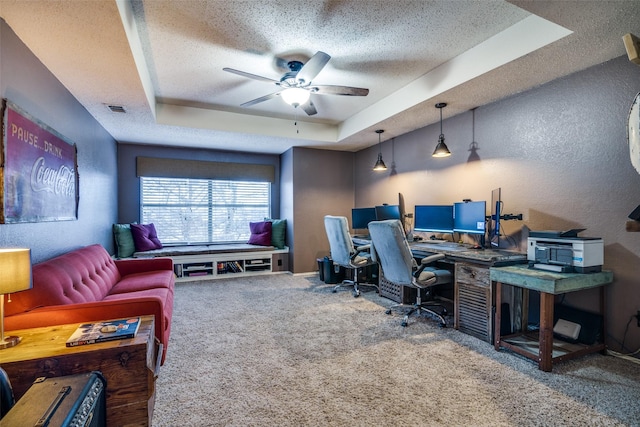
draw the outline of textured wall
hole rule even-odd
[[[395,162],[395,170],[381,175],[370,170],[377,156],[377,146],[360,152],[356,156],[356,206],[367,206],[397,198],[397,192],[403,193],[408,211],[416,204],[449,204],[463,199],[490,200],[492,189],[501,187],[505,213],[523,213],[525,220],[503,222],[504,231],[512,235],[511,244],[526,244],[526,240],[519,240],[523,226],[533,230],[586,228],[582,236],[603,237],[605,245],[605,268],[614,271],[615,282],[607,288],[608,345],[617,350],[624,337],[626,324],[640,307],[640,233],[625,232],[626,217],[640,202],[640,177],[630,164],[627,141],[626,123],[631,102],[640,90],[640,67],[629,62],[625,56],[561,79],[512,97],[451,118],[443,111],[446,142],[453,154],[450,158],[435,159],[431,157],[439,132],[439,123],[384,142],[383,156],[388,165]],[[593,291],[567,295],[566,302],[587,309],[596,309],[597,294]],[[640,330],[633,320],[624,345],[635,350],[640,346]]]
[[[283,155],[283,170],[289,177],[282,189],[282,197],[288,201],[287,211],[292,218],[293,250],[292,257],[294,264],[289,267],[295,273],[316,271],[318,267],[316,260],[329,254],[329,246],[324,227],[324,215],[328,214],[350,216],[354,201],[354,191],[353,170],[354,154],[342,152],[295,147]]]
[[[31,248],[33,262],[37,262],[88,244],[100,243],[113,253],[113,242],[111,226],[116,217],[116,145],[113,139],[42,64],[17,37],[6,23],[0,19],[0,89],[3,97],[11,100],[31,115],[52,128],[77,145],[80,200],[77,221],[67,221],[21,224],[0,224],[0,247],[23,246]]]

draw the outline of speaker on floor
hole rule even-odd
[[[1,420],[0,424],[4,427],[43,426],[70,427],[74,426],[93,427],[106,427],[106,380],[100,372],[94,371],[90,373],[48,378],[42,377],[35,380],[33,384]]]

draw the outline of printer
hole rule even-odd
[[[562,272],[589,273],[602,271],[602,265],[604,261],[604,247],[602,238],[578,237],[577,234],[585,229],[575,229],[567,231],[531,231],[528,238],[527,257],[530,267],[549,271]]]

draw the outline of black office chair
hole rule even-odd
[[[346,286],[353,287],[353,293],[354,297],[360,296],[359,282],[359,278],[364,268],[375,265],[376,263],[368,252],[370,245],[366,245],[354,247],[349,230],[347,218],[343,216],[334,216],[328,215],[324,217],[325,227],[330,246],[330,254],[334,265],[343,267],[352,271],[353,275],[353,280],[345,280],[333,288],[333,292],[337,292],[340,287]],[[368,283],[367,286],[372,286],[378,289],[378,285]]]
[[[402,226],[399,220],[386,220],[369,222],[369,232],[371,237],[373,258],[379,262],[382,273],[387,280],[398,285],[416,288],[416,301],[412,306],[401,303],[392,306],[387,309],[387,314],[391,314],[395,308],[406,312],[401,325],[407,327],[409,316],[414,313],[425,312],[439,319],[441,327],[446,327],[447,308],[441,303],[434,300],[422,301],[422,294],[426,289],[427,295],[430,288],[436,285],[451,283],[452,273],[448,270],[435,268],[429,265],[445,257],[441,253],[423,258],[418,266],[411,251]]]
[[[11,386],[10,381],[5,371],[0,367],[0,419],[2,419],[10,409],[14,406],[15,402],[13,391]]]

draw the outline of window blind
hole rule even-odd
[[[136,159],[136,175],[139,177],[156,177],[179,178],[205,179],[220,180],[275,182],[275,167],[271,165],[240,163],[191,160],[146,157],[138,156]]]

